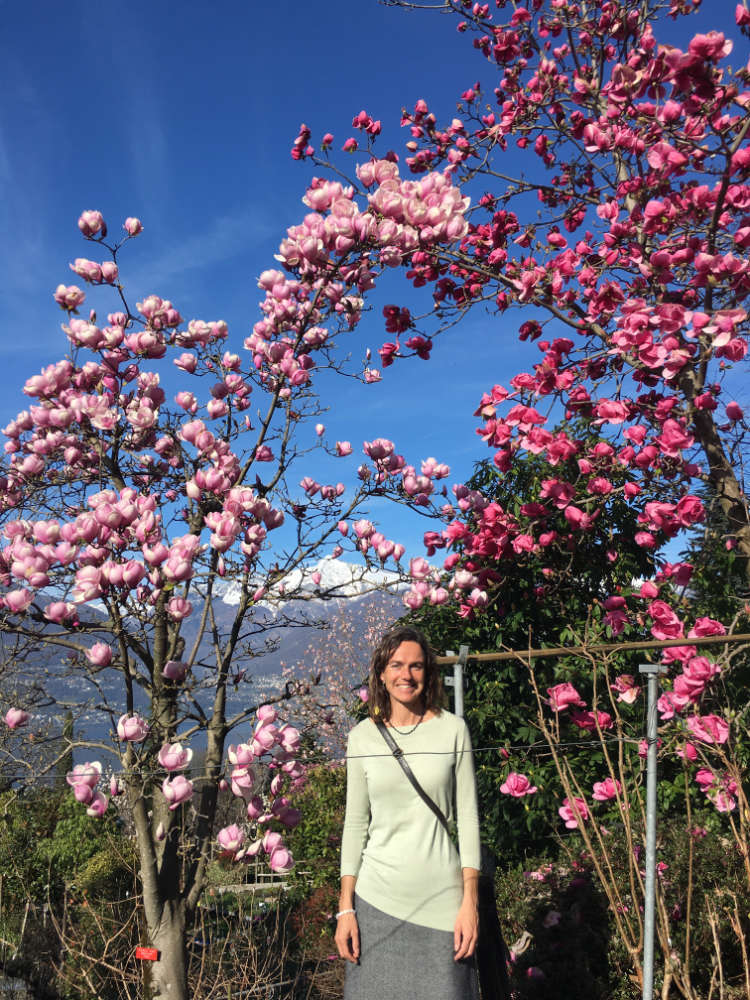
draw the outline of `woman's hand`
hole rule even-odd
[[[460,908],[457,915],[454,928],[454,961],[469,957],[474,954],[478,938],[478,913],[476,904],[473,899],[465,899]]]
[[[346,913],[338,918],[334,940],[341,958],[356,964],[360,955],[360,944],[358,922],[354,913]]]

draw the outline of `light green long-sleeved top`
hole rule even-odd
[[[480,843],[475,780],[470,738],[465,721],[444,710],[440,715],[421,723],[414,732],[404,736],[390,730],[401,747],[416,778],[449,820],[455,819],[458,831],[458,851],[436,816],[417,794],[371,719],[362,720],[349,734],[347,750],[347,802],[341,854],[341,876],[356,876],[356,894],[371,905],[394,917],[434,929],[452,931],[463,896],[462,867],[480,869]]]

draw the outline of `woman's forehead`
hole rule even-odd
[[[414,641],[404,641],[394,650],[388,658],[388,662],[424,662],[425,658],[424,653],[420,644]]]

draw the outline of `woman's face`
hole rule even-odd
[[[392,653],[381,675],[382,681],[390,698],[392,708],[396,702],[417,712],[421,708],[425,682],[425,658],[420,644],[413,641],[404,641]]]

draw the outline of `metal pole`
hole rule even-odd
[[[653,996],[655,903],[656,843],[656,830],[657,808],[656,796],[657,786],[657,718],[658,674],[668,670],[665,664],[640,664],[639,673],[647,675],[648,697],[647,720],[647,793],[646,816],[646,865],[643,962],[643,981],[642,1000],[652,1000]]]
[[[457,716],[463,718],[464,714],[464,668],[466,667],[469,651],[468,645],[459,645],[459,657],[457,661],[454,665],[454,709]]]

